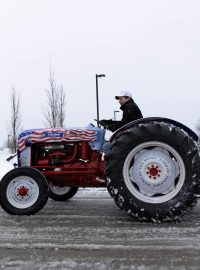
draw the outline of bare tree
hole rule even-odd
[[[60,127],[64,127],[65,117],[65,98],[66,98],[64,90],[62,85],[61,85],[58,90],[58,123]]]
[[[7,146],[11,149],[13,153],[16,152],[17,142],[17,137],[18,135],[21,131],[22,127],[21,123],[20,104],[20,98],[16,91],[14,87],[12,87],[11,95],[10,99],[11,111],[11,116],[9,124],[9,130]]]
[[[51,67],[50,69],[49,78],[49,89],[47,89],[47,108],[44,115],[45,119],[44,123],[46,127],[50,127],[54,128],[58,127],[62,127],[64,126],[65,114],[65,93],[62,85],[59,87],[57,86],[54,75],[54,70],[53,72]]]
[[[45,126],[49,127],[53,127],[53,128],[57,127],[57,114],[58,116],[57,107],[57,102],[58,104],[57,98],[58,100],[57,93],[57,88],[56,83],[54,77],[54,73],[50,67],[49,82],[50,88],[46,90],[47,94],[47,105],[48,107],[45,113]]]

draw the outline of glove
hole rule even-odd
[[[110,126],[108,125],[112,124],[113,120],[110,119],[110,120],[103,119],[99,121],[99,124],[103,126]]]
[[[111,124],[106,128],[109,130],[112,132],[113,132],[118,129],[117,125],[114,123],[112,124]]]

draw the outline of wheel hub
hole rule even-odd
[[[25,187],[26,186],[22,186],[18,188],[17,191],[17,196],[21,196],[22,198],[28,196],[29,194],[29,188]]]
[[[147,173],[149,176],[149,178],[158,179],[156,178],[160,177],[161,170],[160,170],[159,166],[153,164],[151,165],[147,168]]]
[[[166,194],[173,190],[175,180],[179,173],[176,165],[174,160],[170,156],[168,152],[164,150],[157,148],[152,149],[154,150],[142,150],[135,155],[134,162],[129,171],[131,181],[135,183],[138,187],[141,193],[148,196],[153,196],[159,194]]]
[[[31,206],[35,203],[39,196],[39,189],[38,185],[33,178],[26,176],[20,176],[13,179],[8,186],[6,192],[9,203],[18,208],[19,208],[23,209]]]

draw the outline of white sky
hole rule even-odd
[[[66,113],[66,126],[85,126],[96,117],[95,78],[95,74],[104,73],[107,77],[99,79],[100,111],[100,118],[112,118],[114,110],[118,110],[119,106],[114,97],[121,89],[132,91],[135,100],[142,110],[145,117],[152,116],[162,116],[178,120],[193,129],[200,116],[200,0],[100,0],[0,0],[0,112],[1,118],[0,146],[7,139],[7,127],[10,115],[9,99],[12,86],[15,86],[21,97],[21,112],[24,129],[43,127],[43,109],[46,103],[46,90],[48,86],[48,78],[50,62],[54,65],[56,82],[63,84],[67,98]],[[121,114],[116,115],[120,118]]]

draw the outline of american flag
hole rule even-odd
[[[27,130],[21,133],[18,138],[18,147],[20,152],[24,151],[25,150],[27,146],[31,145],[32,143],[51,142],[57,142],[78,141],[85,141],[92,142],[96,140],[97,131],[93,130],[83,129],[78,128],[70,129],[62,129],[52,128],[50,129],[37,129]]]

